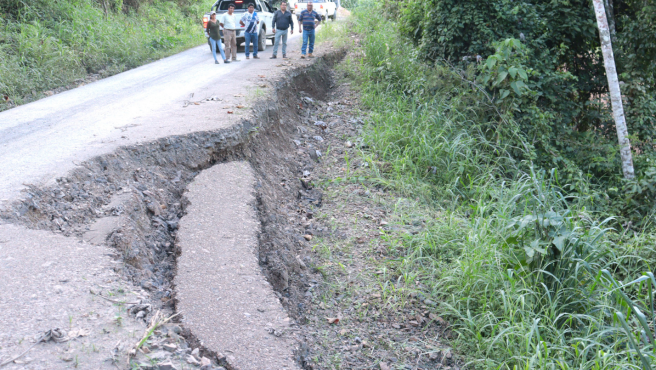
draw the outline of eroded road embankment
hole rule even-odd
[[[301,340],[297,324],[304,319],[304,295],[311,282],[304,272],[313,262],[300,256],[305,230],[293,220],[294,212],[311,213],[321,202],[321,193],[306,187],[297,179],[312,170],[320,153],[310,144],[302,146],[290,139],[304,130],[303,126],[312,120],[312,100],[323,97],[332,87],[330,68],[345,52],[332,49],[313,62],[287,70],[287,75],[272,83],[273,91],[255,102],[252,111],[224,129],[171,136],[117,149],[84,162],[64,177],[57,178],[54,185],[29,186],[22,199],[11,203],[1,214],[7,233],[0,233],[0,248],[15,248],[23,230],[30,241],[23,256],[13,256],[0,250],[0,280],[17,280],[18,265],[31,265],[27,274],[38,288],[0,291],[0,307],[5,312],[15,312],[15,299],[31,300],[45,309],[38,311],[21,308],[21,320],[0,320],[0,362],[10,359],[39,341],[41,332],[57,325],[63,329],[65,340],[44,342],[8,366],[19,368],[94,368],[127,367],[130,350],[136,355],[132,362],[143,368],[219,367],[247,369],[272,369],[301,367],[307,353],[297,345]],[[66,256],[61,252],[44,262],[21,261],[32,254],[43,258],[40,249],[75,245],[79,249],[92,251],[87,263],[77,263],[73,279],[48,268],[71,269],[57,260]],[[177,310],[182,315],[144,336],[144,332],[154,316],[172,316]],[[117,274],[105,276],[101,265],[114,270]],[[45,321],[41,311],[52,316]],[[93,258],[105,258],[98,264]],[[61,234],[54,240],[51,233]]]

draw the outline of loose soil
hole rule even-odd
[[[422,283],[416,282],[416,289],[395,290],[403,278],[387,268],[387,262],[395,253],[387,235],[417,232],[422,225],[394,224],[400,217],[394,211],[400,197],[379,186],[366,185],[364,179],[371,170],[359,154],[366,146],[359,137],[367,114],[359,109],[356,96],[332,69],[345,55],[344,49],[326,53],[310,67],[297,68],[275,86],[275,93],[254,104],[254,113],[232,129],[171,137],[142,145],[130,146],[81,164],[80,168],[46,188],[30,187],[22,200],[0,214],[2,220],[110,246],[117,251],[115,270],[150,294],[148,310],[127,310],[147,323],[159,309],[167,316],[176,312],[175,288],[172,283],[176,270],[176,236],[179,219],[185,215],[188,202],[183,196],[185,188],[199,172],[216,164],[236,160],[249,160],[256,174],[257,208],[261,225],[259,240],[259,260],[263,271],[302,337],[295,359],[306,369],[406,368],[410,369],[459,368],[454,354],[440,339],[450,336],[448,325],[434,313],[434,303],[422,297]],[[156,332],[137,355],[133,366],[147,368],[165,360],[153,361],[147,354],[174,342],[178,361],[198,347],[197,358],[208,357],[214,366],[232,367],[224,355],[206,350],[190,331],[175,323]]]

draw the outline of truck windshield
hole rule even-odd
[[[227,11],[230,4],[233,4],[235,7],[235,11],[243,11],[247,10],[249,4],[253,3],[255,6],[255,10],[257,11],[261,11],[261,10],[257,2],[253,1],[243,0],[236,0],[232,1],[222,1],[219,5],[217,10],[220,11]]]

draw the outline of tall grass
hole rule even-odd
[[[45,91],[68,85],[90,73],[100,73],[104,76],[114,74],[175,53],[190,47],[202,44],[204,40],[200,21],[204,10],[209,8],[211,1],[203,0],[183,8],[170,1],[155,1],[127,14],[120,12],[106,12],[93,0],[54,0],[44,1],[23,2],[24,7],[19,14],[12,16],[0,14],[0,91],[15,105],[38,98]],[[9,108],[8,102],[2,99],[0,110]]]
[[[423,232],[390,239],[405,248],[389,263],[408,284],[406,290],[416,289],[410,282],[421,280],[438,305],[434,310],[449,321],[456,337],[451,344],[464,356],[469,368],[490,369],[634,369],[654,367],[656,360],[650,327],[654,325],[653,293],[647,277],[629,284],[622,284],[652,270],[654,259],[652,234],[628,235],[610,228],[613,216],[589,213],[595,192],[567,193],[561,189],[567,186],[554,170],[532,168],[532,146],[519,133],[509,116],[492,105],[473,81],[472,71],[454,71],[447,65],[426,65],[416,60],[413,44],[399,37],[393,21],[385,18],[378,2],[370,1],[354,11],[350,29],[362,45],[340,68],[355,81],[370,115],[364,133],[365,144],[370,147],[363,154],[378,171],[378,183],[424,199],[425,205],[438,211],[439,217],[428,221]],[[400,213],[415,212],[419,209],[403,208]]]

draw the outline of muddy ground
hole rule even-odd
[[[367,147],[359,137],[366,119],[350,86],[333,68],[346,55],[343,49],[327,53],[311,67],[295,69],[275,86],[275,92],[255,105],[253,114],[233,129],[172,137],[141,145],[131,146],[81,164],[80,168],[48,188],[30,187],[23,199],[1,214],[3,220],[107,245],[116,250],[116,271],[150,294],[147,310],[128,307],[127,311],[147,323],[158,309],[167,317],[176,313],[175,288],[172,283],[176,267],[176,229],[188,203],[183,195],[186,187],[200,171],[218,163],[235,160],[248,160],[256,171],[258,208],[260,220],[259,258],[262,269],[303,338],[296,359],[305,369],[410,369],[459,368],[451,351],[440,339],[450,335],[447,325],[433,310],[434,303],[422,297],[420,283],[400,301],[390,298],[385,289],[398,283],[399,276],[386,269],[385,261],[393,256],[393,246],[386,242],[388,233],[411,233],[421,228],[421,222],[408,225],[394,223],[399,219],[394,210],[399,197],[381,187],[368,185],[362,179],[371,171],[359,152]],[[206,351],[188,330],[178,324],[173,323],[157,331],[136,357],[132,366],[139,368],[160,368],[171,356],[153,360],[148,354],[161,350],[165,344],[174,345],[175,360],[187,360],[188,365],[199,366],[205,356],[205,368],[231,367],[224,355]]]

